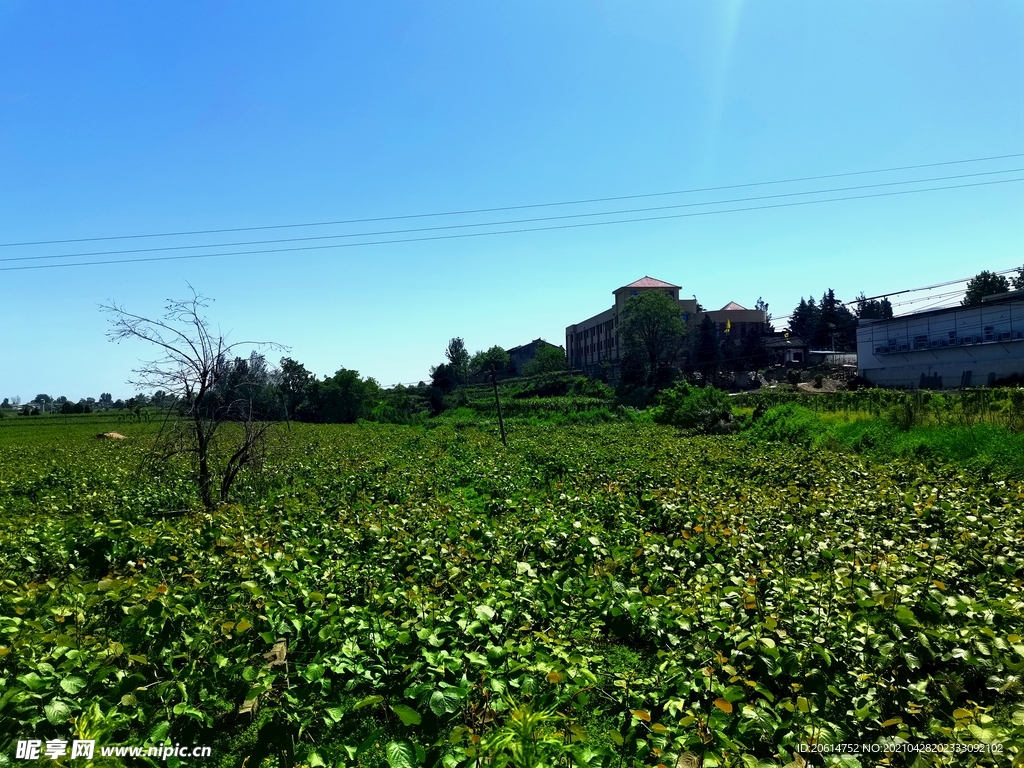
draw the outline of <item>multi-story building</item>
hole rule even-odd
[[[983,298],[981,305],[930,310],[910,314],[888,320],[861,320],[857,329],[857,355],[859,375],[877,385],[891,387],[952,388],[990,384],[999,379],[1024,373],[1024,289]]]
[[[696,298],[680,298],[680,286],[646,276],[613,291],[614,303],[612,307],[588,319],[566,327],[566,349],[568,367],[594,375],[606,368],[612,378],[617,378],[621,359],[625,352],[619,330],[622,314],[629,299],[645,291],[663,291],[678,303],[681,320],[688,325],[699,324],[707,314],[714,323],[720,338],[732,333],[734,338],[740,338],[756,326],[763,328],[766,322],[765,312],[758,310],[749,310],[732,301],[720,310],[700,312]]]

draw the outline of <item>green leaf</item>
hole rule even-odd
[[[256,685],[251,687],[245,695],[244,700],[248,701],[256,699],[268,690],[267,685]]]
[[[329,717],[336,723],[340,721],[344,714],[343,710],[339,707],[329,707],[324,710]]]
[[[313,682],[317,681],[323,678],[325,671],[324,665],[316,663],[307,664],[303,671],[303,675],[308,681]]]
[[[76,694],[86,686],[86,682],[82,679],[76,676],[70,676],[60,680],[60,687],[67,693],[72,695]]]
[[[746,697],[743,688],[739,686],[729,686],[722,695],[727,700],[734,703],[742,700]]]
[[[312,768],[320,768],[326,765],[326,763],[317,751],[313,751],[308,754],[307,759],[308,765]]]
[[[434,691],[429,700],[429,706],[436,716],[440,716],[453,713],[460,709],[461,698],[456,690],[448,689]]]
[[[246,581],[241,583],[241,586],[254,597],[261,597],[264,593],[260,586],[254,581]]]
[[[392,741],[387,744],[385,750],[387,758],[390,768],[415,768],[416,764],[415,759],[415,751],[412,745],[407,741]]]
[[[45,686],[41,677],[36,672],[30,672],[16,678],[25,685],[30,691],[36,691]]]
[[[71,712],[70,708],[67,703],[59,699],[53,699],[44,706],[44,712],[48,721],[54,725],[65,723],[70,716]]]
[[[164,721],[155,725],[150,731],[148,737],[148,742],[155,744],[162,744],[168,736],[171,726],[170,721]]]
[[[990,729],[986,729],[972,723],[968,727],[972,734],[981,742],[987,744],[993,743],[996,739],[998,734],[997,731]]]
[[[356,755],[362,754],[372,747],[376,742],[376,741],[385,730],[382,728],[378,728],[369,734],[359,745],[356,750]]]
[[[420,724],[422,718],[419,713],[408,706],[401,704],[391,706],[392,711],[399,716],[399,717],[406,726],[416,725]]]
[[[180,702],[172,708],[173,713],[179,715],[183,714],[201,722],[205,722],[205,716],[202,711],[183,702]]]
[[[474,607],[474,612],[479,619],[484,622],[488,622],[494,617],[495,613],[494,609],[489,606],[480,604]]]
[[[353,707],[353,711],[356,711],[368,706],[376,705],[384,700],[382,696],[376,695],[371,695],[361,700]]]

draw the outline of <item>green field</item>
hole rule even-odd
[[[212,766],[596,766],[923,765],[1010,765],[1024,746],[1024,485],[1009,476],[934,456],[890,458],[739,435],[698,438],[646,422],[550,426],[512,422],[507,450],[492,429],[442,422],[432,428],[371,424],[280,427],[263,472],[240,478],[232,506],[201,512],[186,466],[141,470],[155,425],[105,422],[98,417],[3,420],[0,435],[0,764],[14,763],[17,739],[94,738],[100,744],[213,745]],[[825,744],[894,744],[951,744],[959,753],[794,754]],[[287,643],[286,664],[271,664],[265,656],[281,638]],[[125,441],[95,440],[106,428],[125,433]]]

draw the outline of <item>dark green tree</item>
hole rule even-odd
[[[760,327],[755,326],[747,331],[740,344],[740,358],[738,362],[737,370],[756,370],[767,367],[770,362],[770,357],[767,351],[766,343],[767,339],[766,334]]]
[[[718,371],[722,355],[715,325],[709,315],[705,314],[698,328],[693,349],[694,368],[700,372],[706,381]]]
[[[646,385],[648,369],[646,360],[641,357],[635,350],[627,349],[620,362],[620,382],[625,392],[630,392]]]
[[[833,349],[840,351],[848,349],[855,343],[856,325],[856,318],[853,314],[835,295],[834,290],[830,288],[825,292],[818,306],[817,322],[810,340],[811,345],[820,349]]]
[[[1006,292],[1010,290],[1010,282],[1005,276],[985,270],[978,274],[968,282],[965,295],[962,301],[962,306],[970,306],[981,305],[983,297]]]
[[[627,301],[621,320],[620,338],[626,352],[643,361],[646,368],[647,383],[656,388],[660,368],[673,366],[682,352],[686,333],[678,302],[670,296],[660,291],[645,291]]]
[[[457,384],[465,383],[469,375],[471,357],[465,345],[464,340],[460,337],[451,338],[445,353],[451,370],[451,374],[455,377]]]
[[[560,347],[546,344],[540,345],[533,360],[529,361],[524,367],[524,375],[534,375],[565,370],[566,366],[566,357],[564,352]]]
[[[772,320],[772,316],[769,311],[769,304],[762,299],[760,296],[755,304],[755,309],[765,312],[765,331],[769,332],[773,332]]]
[[[374,379],[370,378],[364,380],[360,378],[358,371],[342,368],[332,376],[313,383],[310,390],[310,399],[315,421],[322,423],[353,423],[359,419],[367,417],[380,398],[380,387]]]
[[[1012,282],[1014,289],[1019,290],[1024,290],[1024,265],[1016,269],[1016,275],[1012,278]]]
[[[308,400],[311,387],[317,378],[307,370],[304,365],[288,357],[281,359],[278,377],[278,386],[286,419],[294,419],[299,410]]]
[[[479,351],[474,354],[470,361],[469,368],[471,373],[475,373],[488,372],[492,370],[499,372],[503,372],[508,370],[511,361],[508,352],[499,346],[495,345],[485,351]]]
[[[449,393],[460,383],[450,364],[443,363],[430,368],[431,388],[438,391],[443,395]]]
[[[891,303],[887,296],[880,299],[868,299],[862,292],[856,301],[856,315],[858,319],[872,319],[885,320],[892,319],[894,315]]]
[[[819,313],[817,305],[813,297],[806,300],[802,297],[799,304],[792,312],[789,322],[789,328],[792,335],[800,338],[806,342],[810,342],[818,325]]]

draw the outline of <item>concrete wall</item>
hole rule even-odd
[[[566,328],[566,341],[565,345],[568,368],[590,372],[595,371],[604,360],[617,365],[620,357],[618,334],[618,321],[613,307],[586,320]]]
[[[1018,299],[913,314],[887,321],[867,321],[857,327],[858,374],[879,386],[946,388],[984,385],[1013,374],[1024,374],[1024,300]]]

